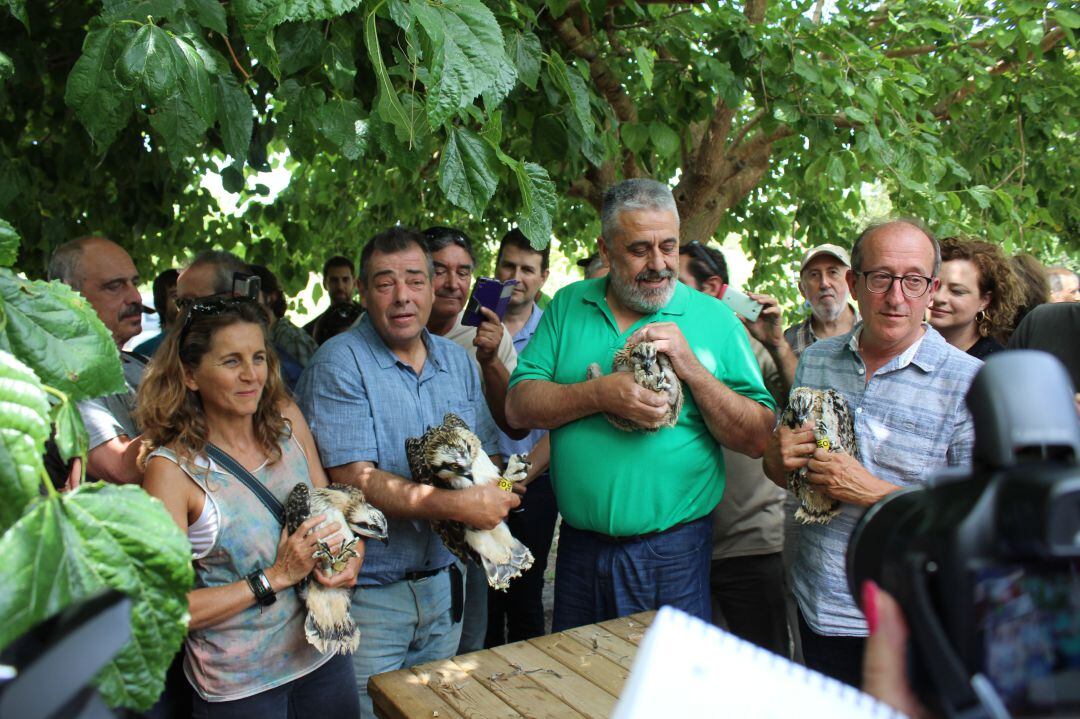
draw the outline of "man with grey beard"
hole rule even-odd
[[[511,378],[506,410],[508,422],[515,427],[550,429],[552,484],[563,519],[557,558],[553,631],[671,605],[708,621],[710,615],[709,573],[711,546],[711,512],[723,495],[725,480],[722,446],[757,458],[773,426],[775,402],[763,385],[760,370],[739,319],[720,301],[679,284],[679,216],[669,188],[653,180],[633,179],[608,188],[603,201],[599,250],[610,271],[609,276],[575,283],[561,290],[549,305]],[[647,341],[668,357],[683,386],[684,402],[676,424],[655,431],[627,432],[615,428],[604,415],[617,415],[649,429],[659,429],[668,410],[665,396],[637,385],[631,372],[617,372],[586,380],[588,366],[594,362],[609,373],[616,350]]]
[[[846,249],[833,244],[823,244],[806,251],[800,266],[799,290],[811,307],[811,316],[785,330],[783,338],[792,350],[791,355],[795,361],[782,363],[781,370],[786,384],[790,389],[798,359],[806,348],[817,341],[849,332],[859,319],[858,313],[849,301],[849,292],[845,278],[850,265],[850,258]]]

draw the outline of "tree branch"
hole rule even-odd
[[[600,56],[595,40],[591,35],[587,36],[578,31],[572,20],[565,15],[557,19],[548,17],[551,24],[567,50],[588,62],[591,76],[602,96],[607,100],[620,122],[637,123],[637,110],[616,76]]]
[[[588,63],[591,78],[602,96],[606,99],[620,123],[634,124],[638,122],[637,109],[618,78],[600,55],[595,39],[592,35],[579,32],[572,19],[565,15],[557,19],[548,16],[550,22],[562,42],[570,52]],[[628,149],[623,150],[623,172],[628,177],[637,177],[641,175],[635,155]]]
[[[767,0],[747,0],[744,9],[744,13],[751,24],[761,24],[764,20],[767,7]]]
[[[976,80],[972,77],[967,83],[940,102],[933,108],[932,113],[938,119],[943,119],[947,117],[951,106],[963,100],[976,90]],[[1059,27],[1055,27],[1044,35],[1040,43],[1041,52],[1046,53],[1065,37],[1065,30]],[[989,76],[1000,75],[1019,66],[1019,62],[1015,60],[1002,60],[986,71]]]
[[[961,47],[967,47],[981,49],[989,46],[990,42],[987,40],[974,40],[969,42],[953,43],[943,45],[929,44],[889,50],[884,53],[886,57],[897,58],[917,56],[929,54],[936,51],[943,51]]]
[[[729,145],[730,149],[734,150],[739,146],[749,132],[765,117],[766,113],[764,109],[759,109],[737,130]]]

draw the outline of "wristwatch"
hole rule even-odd
[[[248,583],[255,597],[257,604],[265,607],[273,604],[276,600],[276,595],[267,577],[261,568],[257,568],[246,577]]]

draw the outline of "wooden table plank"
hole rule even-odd
[[[432,691],[464,717],[469,718],[500,719],[521,719],[522,715],[516,711],[501,698],[489,690],[452,660],[443,660],[413,667],[411,671]]]
[[[588,625],[571,629],[564,632],[583,644],[594,649],[600,654],[628,670],[632,668],[634,658],[637,650],[637,646],[596,625]]]
[[[645,631],[652,622],[655,612],[647,612],[616,619],[600,622],[599,626],[628,641],[636,646],[640,644]]]
[[[629,674],[628,670],[604,656],[595,648],[580,642],[566,632],[529,639],[529,643],[568,667],[594,684],[616,697],[620,694]]]
[[[604,690],[576,673],[573,668],[565,665],[525,641],[494,648],[490,650],[513,665],[515,664],[526,672],[529,678],[541,686],[548,692],[587,717],[598,719],[606,719],[613,712],[617,699],[615,695]]]
[[[416,719],[422,716],[426,719],[434,717],[453,719],[461,719],[461,715],[432,691],[414,674],[407,669],[372,676],[368,681],[368,690],[372,699],[376,716],[382,719]]]
[[[582,715],[531,679],[531,675],[521,672],[490,649],[455,657],[453,662],[522,715],[530,719],[582,719]]]

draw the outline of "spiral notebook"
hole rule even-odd
[[[791,719],[795,717],[827,717],[831,719],[903,719],[905,715],[858,690],[760,648],[718,628],[670,607],[660,610],[647,632],[637,653],[632,670],[612,719],[655,719],[659,717],[736,717],[740,719]]]

